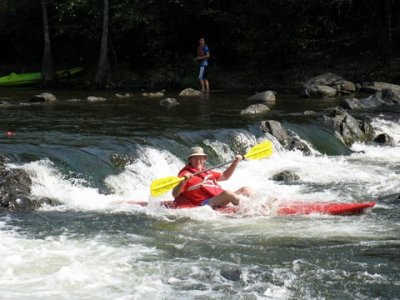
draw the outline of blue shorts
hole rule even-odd
[[[208,198],[210,199],[207,199],[203,201],[202,201],[200,205],[202,206],[209,205],[209,200],[212,198]]]
[[[201,80],[207,80],[207,66],[200,66],[200,69],[198,79]]]

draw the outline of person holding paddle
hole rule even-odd
[[[235,158],[223,173],[205,169],[205,163],[207,159],[207,155],[201,147],[192,147],[188,159],[188,164],[179,172],[178,177],[184,177],[183,181],[173,188],[172,193],[175,199],[176,205],[186,205],[184,204],[199,206],[208,205],[212,207],[221,207],[229,204],[238,205],[240,201],[239,199],[239,195],[249,196],[253,193],[249,187],[243,187],[235,191],[225,190],[220,187],[217,182],[228,180],[234,172],[238,164],[245,157],[241,155],[236,155]]]

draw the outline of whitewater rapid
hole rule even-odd
[[[355,153],[347,155],[328,156],[313,149],[312,155],[306,156],[299,151],[286,151],[274,141],[274,153],[266,159],[242,161],[229,181],[221,183],[225,189],[236,189],[241,186],[249,186],[257,192],[255,198],[242,200],[242,217],[233,217],[220,214],[207,207],[196,209],[171,211],[158,206],[159,201],[172,198],[169,193],[157,198],[151,198],[149,187],[152,180],[166,176],[174,176],[185,165],[185,154],[181,151],[171,151],[157,146],[160,142],[138,146],[138,157],[118,173],[105,176],[104,185],[108,187],[108,194],[84,176],[76,176],[62,171],[52,160],[44,159],[10,167],[21,167],[28,172],[32,180],[32,198],[54,198],[62,204],[54,207],[46,206],[29,215],[4,216],[0,218],[0,250],[2,257],[0,268],[0,299],[131,299],[222,299],[226,297],[234,299],[272,299],[325,298],[328,290],[332,298],[351,298],[366,299],[377,294],[367,286],[392,286],[386,293],[386,298],[395,295],[399,288],[398,267],[385,258],[399,247],[398,203],[385,196],[399,193],[400,179],[400,126],[398,122],[375,118],[372,123],[375,129],[386,133],[394,138],[393,146],[358,143],[350,147]],[[351,202],[377,201],[376,208],[360,216],[343,217],[314,215],[307,216],[277,217],[272,210],[265,210],[263,204],[294,200]],[[237,151],[243,151],[271,137],[255,135],[251,130],[232,130],[213,139],[209,138],[200,141],[219,154],[211,158],[211,163],[229,161],[236,154],[231,145],[234,138]],[[298,181],[287,183],[273,181],[271,176],[286,169],[300,176]],[[130,204],[129,200],[143,200],[152,203],[147,208]],[[199,135],[191,133],[191,139],[199,140]]]

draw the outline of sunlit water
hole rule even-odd
[[[318,111],[336,104],[313,100],[306,100],[283,96],[269,117],[243,118],[238,113],[248,105],[245,93],[216,93],[201,99],[177,99],[182,104],[167,109],[158,105],[160,100],[136,96],[121,101],[108,93],[106,103],[86,103],[87,92],[59,93],[59,102],[49,105],[19,106],[33,91],[19,92],[7,90],[4,94],[14,106],[0,111],[3,130],[13,130],[17,135],[0,140],[0,150],[12,159],[9,168],[22,168],[28,172],[33,182],[31,198],[38,199],[46,197],[58,200],[61,205],[27,213],[3,214],[0,218],[0,299],[400,299],[400,213],[398,196],[400,183],[400,124],[398,110],[368,112],[375,130],[386,133],[394,139],[394,146],[357,143],[351,147],[352,155],[315,117],[305,118],[301,112],[311,109]],[[174,175],[183,167],[188,149],[195,144],[203,145],[209,154],[209,166],[231,160],[236,153],[244,153],[254,145],[271,138],[275,146],[272,156],[266,159],[241,162],[232,178],[221,185],[232,190],[244,185],[254,188],[256,195],[249,199],[243,197],[238,215],[225,215],[205,207],[196,209],[168,210],[157,205],[160,200],[172,199],[170,193],[154,199],[150,197],[149,186],[153,179]],[[276,216],[276,207],[280,202],[293,200],[353,202],[377,201],[377,205],[362,215],[352,216]],[[258,129],[259,120],[277,119],[293,130],[313,148],[311,157],[300,152],[283,150],[275,140]],[[288,169],[299,176],[300,180],[290,183],[279,183],[271,179],[274,174]],[[131,161],[124,167],[115,166],[110,158],[113,154],[128,155]],[[134,205],[130,200],[148,200],[149,207]],[[75,98],[84,99],[79,102],[66,101]]]

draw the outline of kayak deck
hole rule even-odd
[[[353,203],[331,202],[305,202],[295,201],[293,202],[284,202],[278,205],[276,210],[276,214],[281,216],[292,215],[326,214],[327,215],[357,215],[363,213],[367,208],[371,208],[375,206],[376,202],[357,202]],[[169,209],[175,209],[194,208],[199,206],[189,205],[177,206],[174,201],[161,201],[160,205]],[[239,212],[239,207],[231,206],[224,206],[226,207],[215,208],[216,211],[227,214],[234,214]],[[144,201],[130,201],[127,203],[138,205],[144,207],[148,205],[148,202]]]

